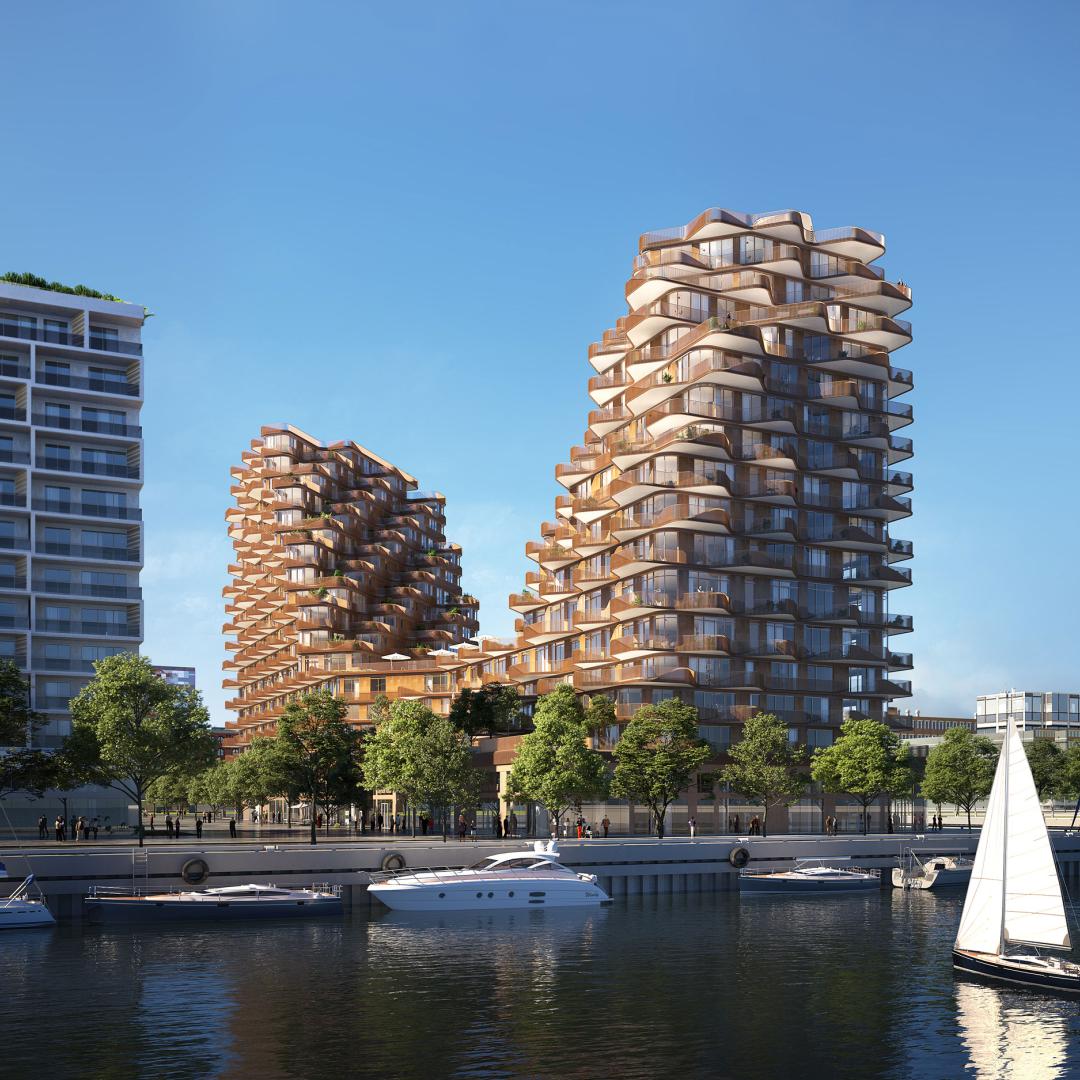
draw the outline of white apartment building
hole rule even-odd
[[[143,483],[143,442],[139,419],[143,394],[141,330],[146,313],[140,306],[0,281],[0,655],[14,659],[31,681],[33,707],[49,719],[35,740],[45,748],[57,747],[70,730],[68,703],[93,674],[93,662],[116,652],[138,651],[144,632],[139,576],[144,556],[139,494]],[[93,806],[78,806],[78,812],[96,812]]]
[[[976,697],[976,730],[984,735],[1002,731],[1007,718],[1011,716],[1021,732],[1041,736],[1051,736],[1063,742],[1080,737],[1080,693],[1041,691],[1010,690]]]

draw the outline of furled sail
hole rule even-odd
[[[1070,938],[1053,854],[1030,768],[1019,736],[1011,717],[994,778],[955,947],[974,952],[997,953],[1003,942],[1026,943],[1061,948],[1070,947]]]

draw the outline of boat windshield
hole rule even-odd
[[[509,870],[521,870],[550,865],[548,860],[538,859],[534,856],[526,856],[510,859],[505,859],[493,855],[469,867],[470,870],[490,872],[499,872]]]

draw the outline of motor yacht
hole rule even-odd
[[[282,887],[249,883],[206,890],[158,893],[141,893],[96,887],[84,901],[88,913],[94,920],[121,921],[135,920],[152,921],[176,918],[227,919],[303,917],[338,914],[343,910],[340,886],[314,885],[309,888]]]
[[[960,855],[935,855],[920,858],[914,851],[910,851],[907,858],[897,867],[892,870],[892,885],[898,888],[927,889],[939,889],[947,887],[966,886],[970,881],[973,865],[971,860]]]
[[[792,870],[775,871],[761,870],[742,870],[739,879],[740,892],[750,894],[763,894],[770,893],[800,895],[832,894],[874,889],[880,887],[880,876],[876,871],[852,868],[843,868],[823,864],[818,860],[800,860]],[[843,861],[834,857],[829,862]]]
[[[55,925],[55,918],[50,911],[31,874],[5,899],[0,899],[0,930],[20,928],[50,926]],[[31,896],[32,888],[38,895]]]
[[[610,902],[610,897],[598,886],[596,875],[578,873],[560,863],[555,841],[545,844],[538,841],[533,848],[492,855],[467,868],[414,868],[370,874],[369,892],[390,909],[404,911],[427,911],[542,908],[582,906],[593,906]]]

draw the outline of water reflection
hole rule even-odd
[[[328,1076],[585,1078],[612,1072],[621,1080],[659,1077],[927,1077],[1080,1075],[1080,1004],[955,982],[949,957],[962,897],[897,891],[817,901],[782,897],[739,898],[738,894],[637,897],[598,909],[416,915],[358,910],[339,920],[210,926],[62,928],[45,934],[16,933],[0,940],[0,985],[6,990],[0,1025],[4,1075],[39,1074],[53,1078],[146,1076],[239,1078]]]
[[[1076,1018],[1076,1005],[1061,999],[1021,990],[1013,991],[957,978],[956,989],[957,1016],[961,1038],[970,1058],[970,1068],[978,1080],[993,1078],[1023,1078],[1027,1080],[1053,1080],[1065,1076],[1069,1036],[1068,1018]]]

